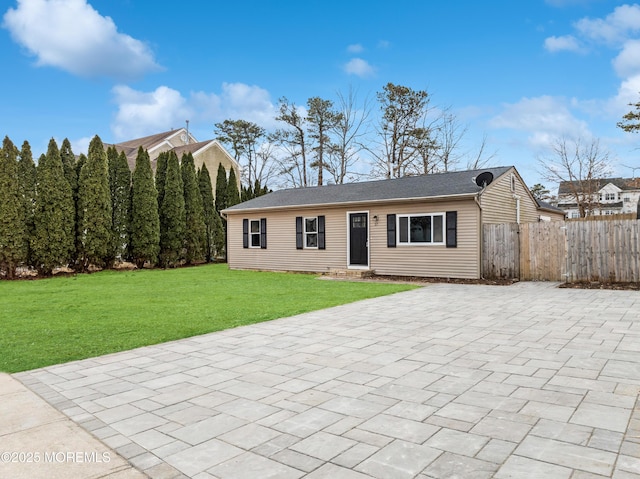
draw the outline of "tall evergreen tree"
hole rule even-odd
[[[163,198],[160,210],[160,261],[163,267],[172,267],[177,265],[182,258],[186,227],[184,193],[182,177],[177,156],[174,152],[170,152],[168,156]]]
[[[18,175],[19,187],[22,199],[26,230],[27,240],[27,257],[26,261],[29,266],[34,266],[31,242],[35,232],[34,219],[36,196],[36,166],[33,160],[32,152],[28,142],[24,140],[18,159]]]
[[[77,201],[78,177],[78,173],[76,170],[76,159],[69,140],[65,138],[62,143],[60,149],[60,155],[62,160],[65,177],[69,183],[75,200]]]
[[[104,146],[100,138],[96,135],[90,142],[87,160],[80,172],[79,180],[78,205],[82,213],[81,232],[82,254],[83,264],[85,268],[90,265],[104,267],[110,260],[113,242],[111,196],[110,197],[107,158]]]
[[[76,231],[82,226],[77,223],[78,213],[78,181],[80,173],[81,165],[78,165],[69,140],[65,138],[60,147],[60,155],[63,163],[64,175],[71,188],[74,208],[74,215],[76,222],[73,229]],[[74,250],[72,251],[70,263],[74,265],[78,262],[78,252],[80,249],[77,241],[74,245]]]
[[[228,184],[227,189],[227,207],[231,207],[241,202],[240,193],[239,193],[237,177],[233,168],[231,168],[229,174]]]
[[[131,198],[130,243],[130,255],[132,260],[139,268],[143,267],[145,262],[156,264],[160,248],[160,223],[158,211],[157,195],[148,153],[140,147],[137,156],[135,169],[132,177]]]
[[[166,175],[167,166],[167,162],[169,157],[169,152],[161,152],[158,157],[156,161],[155,184],[158,196],[157,200],[159,209],[161,207],[164,195]]]
[[[40,157],[37,169],[37,192],[34,219],[35,230],[33,240],[33,252],[37,269],[43,274],[50,274],[55,267],[69,264],[74,247],[74,213],[72,192],[69,184],[64,175],[64,170],[59,150],[55,140],[51,139],[48,146],[47,154]]]
[[[27,241],[24,205],[21,196],[17,162],[18,150],[8,137],[5,137],[0,152],[0,269],[6,270],[7,279],[13,279],[18,265],[26,261],[27,257]]]
[[[227,186],[228,184],[226,171],[221,163],[219,165],[216,178],[215,197],[215,208],[218,213],[227,207]]]
[[[84,234],[83,231],[83,213],[78,204],[78,191],[77,188],[74,194],[75,210],[75,218],[74,233],[75,237],[74,242],[74,248],[72,256],[72,263],[74,267],[78,267],[79,260],[78,256],[82,250],[82,243]],[[75,166],[76,176],[79,179],[82,168],[87,163],[87,156],[82,152],[79,156]]]
[[[113,257],[120,260],[124,259],[128,250],[129,236],[129,231],[131,179],[131,172],[129,168],[126,156],[124,152],[118,153],[115,147],[110,146],[107,151],[109,178],[109,183],[112,214],[113,248]]]
[[[205,163],[202,167],[198,172],[198,183],[203,205],[203,212],[206,231],[205,237],[206,241],[205,253],[207,262],[215,260],[217,254],[223,254],[222,249],[218,249],[221,241],[224,248],[224,243],[223,228],[221,220],[215,209],[211,180],[210,175]]]
[[[182,155],[181,168],[184,192],[186,228],[185,233],[185,260],[189,264],[205,261],[206,231],[202,197],[199,188],[193,157],[191,153]]]

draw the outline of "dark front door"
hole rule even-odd
[[[368,266],[368,213],[349,213],[349,219],[350,265]]]

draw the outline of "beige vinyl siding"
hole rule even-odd
[[[461,201],[425,201],[397,202],[386,205],[377,204],[352,206],[329,207],[322,209],[295,209],[248,212],[234,212],[228,216],[228,262],[230,268],[285,271],[326,272],[332,269],[347,269],[348,213],[369,212],[369,248],[370,268],[378,274],[410,276],[462,278],[480,278],[479,208],[472,197]],[[394,248],[387,248],[387,215],[446,213],[448,211],[457,211],[457,248],[448,248],[444,245],[398,245]],[[308,249],[296,250],[295,216],[310,217],[325,215],[326,250]],[[267,218],[267,249],[243,248],[242,235],[242,222],[244,218],[251,220]]]
[[[482,214],[482,220],[483,224],[516,223],[517,219],[517,203],[514,195],[520,196],[520,223],[539,221],[539,213],[537,209],[537,205],[531,196],[526,186],[514,168],[497,178],[489,185],[481,196]],[[511,180],[512,174],[515,178],[515,193],[511,188]]]
[[[327,272],[332,268],[346,269],[346,222],[344,210],[328,209],[314,209],[310,210],[296,210],[260,212],[247,212],[228,215],[228,263],[230,268],[284,271]],[[296,249],[296,216],[315,217],[321,215],[325,215],[325,235],[326,249]],[[243,248],[243,240],[242,223],[244,218],[251,220],[267,218],[267,249]]]
[[[479,210],[473,198],[462,201],[411,203],[371,208],[370,216],[378,215],[379,220],[377,226],[372,222],[370,231],[371,267],[377,274],[430,277],[459,278],[480,278],[480,247],[478,230],[479,218]],[[457,248],[448,248],[444,245],[398,245],[394,248],[387,247],[387,215],[446,213],[448,211],[457,211]]]
[[[208,170],[211,178],[212,188],[215,197],[217,175],[219,165],[222,164],[226,171],[228,176],[230,169],[235,166],[230,162],[228,157],[221,149],[218,145],[214,144],[207,148],[198,152],[194,157],[194,162],[196,169],[201,169],[203,164],[206,164]],[[238,184],[238,188],[240,188],[240,172],[236,169],[236,176]]]

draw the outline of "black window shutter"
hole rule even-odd
[[[243,248],[248,248],[249,246],[249,236],[248,232],[249,228],[249,223],[248,219],[243,219]]]
[[[318,216],[318,249],[322,249],[322,250],[326,249],[325,240],[325,216]]]
[[[267,248],[267,219],[265,218],[261,218],[260,221],[260,246],[263,250]]]
[[[396,247],[396,214],[387,214],[387,247]]]
[[[446,247],[457,247],[457,211],[446,212]]]
[[[303,249],[303,218],[301,217],[296,217],[296,249]]]

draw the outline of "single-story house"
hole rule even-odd
[[[564,212],[549,205],[539,205],[514,167],[508,166],[348,184],[280,190],[228,208],[222,212],[227,220],[227,260],[231,269],[319,272],[350,270],[374,271],[381,275],[463,278],[481,278],[482,225],[490,223],[510,223],[564,220]]]

